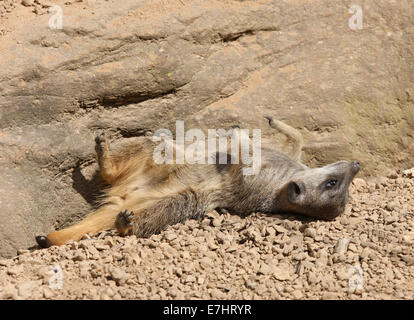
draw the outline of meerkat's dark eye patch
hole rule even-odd
[[[330,189],[334,187],[334,186],[338,184],[338,179],[331,179],[327,181],[325,185],[326,190],[327,189]]]

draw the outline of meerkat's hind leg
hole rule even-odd
[[[300,161],[301,157],[301,154],[303,146],[303,138],[301,133],[296,129],[278,120],[274,120],[274,118],[270,116],[265,116],[265,117],[269,122],[269,124],[271,127],[276,129],[288,137],[293,143],[293,147],[290,156],[293,160]]]
[[[115,226],[117,230],[120,234],[125,235],[130,234],[132,231],[132,220],[134,216],[134,212],[127,210],[124,210],[120,211],[116,218],[115,222]]]

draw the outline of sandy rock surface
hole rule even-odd
[[[357,182],[351,186],[351,199],[345,213],[331,222],[311,220],[302,216],[254,214],[246,218],[213,212],[201,221],[192,220],[170,227],[162,233],[146,239],[140,239],[133,236],[121,237],[114,232],[103,232],[63,246],[31,251],[22,250],[19,255],[11,259],[0,260],[0,299],[414,299],[414,198],[414,178],[395,171],[391,176]]]

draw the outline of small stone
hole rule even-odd
[[[406,177],[410,178],[414,178],[414,168],[409,169],[405,170],[402,173],[403,176]]]
[[[0,259],[0,266],[6,266],[6,267],[12,264],[12,261],[7,259]]]
[[[276,235],[276,231],[275,228],[271,227],[267,227],[265,230],[265,236],[275,237],[274,236]]]
[[[116,283],[121,284],[125,283],[125,282],[132,276],[125,272],[121,269],[115,267],[110,269],[110,274],[113,280],[115,280]]]
[[[99,242],[95,244],[95,248],[100,251],[107,250],[110,248],[109,246],[103,243],[99,243]]]
[[[232,245],[226,249],[226,253],[227,252],[229,253],[236,252],[238,249],[237,245]]]
[[[262,263],[260,266],[260,268],[258,272],[260,274],[267,275],[272,273],[272,268],[268,265],[266,263]]]
[[[22,5],[27,7],[35,5],[34,4],[34,0],[22,0],[21,3]]]
[[[397,216],[389,215],[391,216],[387,216],[384,220],[384,221],[386,225],[391,224],[398,221],[398,217]],[[391,209],[390,211],[392,211]]]
[[[20,298],[26,299],[30,297],[35,289],[36,288],[40,285],[39,281],[24,281],[26,282],[19,283],[17,286],[17,291]]]
[[[392,179],[397,179],[398,177],[398,173],[394,170],[390,172],[387,176],[387,178]]]
[[[309,256],[304,252],[300,252],[296,254],[291,258],[294,260],[300,261],[305,259]]]
[[[414,231],[412,232],[407,232],[407,233],[403,235],[403,240],[408,243],[410,243],[414,242]],[[1,266],[1,261],[0,264]]]
[[[209,249],[214,250],[216,250],[220,247],[216,245],[214,241],[210,241],[208,244]]]
[[[199,276],[197,280],[197,282],[200,286],[201,285],[205,282],[205,278],[200,276]]]
[[[287,233],[288,231],[287,229],[282,226],[278,225],[277,225],[273,226],[273,227],[277,233]]]
[[[103,245],[105,245],[110,248],[112,248],[114,245],[114,243],[112,239],[110,238],[108,238],[103,241]],[[104,251],[106,248],[107,247],[104,247]],[[97,247],[96,248],[99,250]]]
[[[401,255],[401,259],[407,263],[407,266],[411,266],[414,265],[414,256],[408,255]]]
[[[338,298],[338,294],[333,292],[327,292],[323,293],[321,300],[322,299],[323,300],[337,300]]]
[[[220,217],[220,214],[215,210],[212,211],[206,214],[206,218],[207,217],[211,219],[216,219]]]
[[[336,244],[334,250],[335,253],[337,253],[341,255],[346,253],[348,249],[348,246],[350,242],[350,240],[346,238],[341,238],[343,239],[339,239]]]
[[[344,216],[340,218],[340,223],[345,226],[349,224],[350,222],[348,217]]]
[[[4,300],[7,299],[11,299],[15,300],[18,299],[17,289],[16,288],[13,284],[9,283],[6,283],[2,288],[2,292],[0,296],[0,299]]]
[[[345,280],[349,279],[352,275],[351,276],[349,270],[345,268],[342,268],[340,269],[335,272],[338,279],[341,280]]]
[[[294,290],[292,293],[293,299],[298,300],[303,298],[303,293],[299,290]]]
[[[82,251],[78,250],[75,254],[72,259],[74,261],[82,261],[86,260],[86,256]]]
[[[146,278],[144,274],[139,273],[137,276],[138,285],[139,284],[144,284],[146,282]]]
[[[84,234],[81,238],[81,240],[87,240],[91,239],[90,235],[88,234]]]
[[[354,243],[350,243],[348,246],[348,250],[352,252],[357,253],[358,251],[358,250],[355,244]]]
[[[179,293],[179,291],[175,288],[174,287],[170,289],[167,292],[167,294],[173,298],[177,297],[177,296]]]
[[[8,268],[7,269],[7,274],[12,275],[16,275],[22,273],[23,273],[24,270],[23,265],[19,265],[17,266],[12,266]]]
[[[197,280],[196,279],[193,275],[187,275],[185,278],[184,282],[187,283],[193,283]]]
[[[358,178],[354,178],[353,182],[352,183],[358,191],[360,191],[366,187],[367,185],[366,181],[364,179]]]
[[[314,228],[309,227],[304,230],[304,236],[310,237],[311,238],[315,238],[317,234],[317,232],[315,228]]]
[[[282,250],[283,255],[287,256],[288,255],[293,251],[293,246],[292,244],[288,244],[284,246],[283,251]]]
[[[215,218],[214,220],[213,218],[212,225],[215,227],[219,227],[221,225],[222,221],[223,220],[219,218]]]
[[[328,254],[324,251],[319,251],[318,254],[317,261],[316,259],[315,265],[319,268],[325,267],[328,263]]]
[[[210,226],[211,220],[207,218],[205,218],[201,221],[201,225],[204,227]]]
[[[214,288],[213,290],[212,288],[211,294],[210,292],[212,298],[215,299],[223,299],[225,298],[225,294],[223,292],[216,288]]]
[[[369,257],[371,250],[370,251],[369,247],[365,247],[362,251],[360,255],[361,258],[365,259]]]
[[[291,278],[290,273],[290,265],[283,263],[275,267],[274,270],[273,274],[276,279],[283,281],[288,280]]]
[[[164,235],[164,239],[168,241],[171,241],[177,238],[177,235],[173,232],[165,232]]]
[[[55,292],[51,290],[47,287],[44,287],[43,290],[43,297],[46,299],[50,299],[55,296]]]

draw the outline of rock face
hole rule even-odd
[[[363,175],[379,173],[390,167],[406,169],[414,165],[414,3],[410,0],[392,1],[361,1],[363,21],[362,29],[352,30],[349,25],[351,1],[327,0],[291,1],[212,1],[204,2],[188,0],[154,1],[53,1],[62,8],[63,29],[51,29],[48,24],[57,11],[48,12],[48,4],[11,1],[0,2],[0,178],[0,255],[11,256],[19,249],[34,245],[34,236],[71,223],[90,210],[98,190],[95,170],[93,137],[103,129],[119,142],[151,133],[160,128],[175,130],[175,120],[184,120],[187,128],[228,128],[236,123],[245,128],[262,128],[262,135],[279,141],[279,135],[268,128],[263,116],[270,114],[300,129],[305,137],[304,163],[314,166],[342,159],[358,159],[364,166]]]

